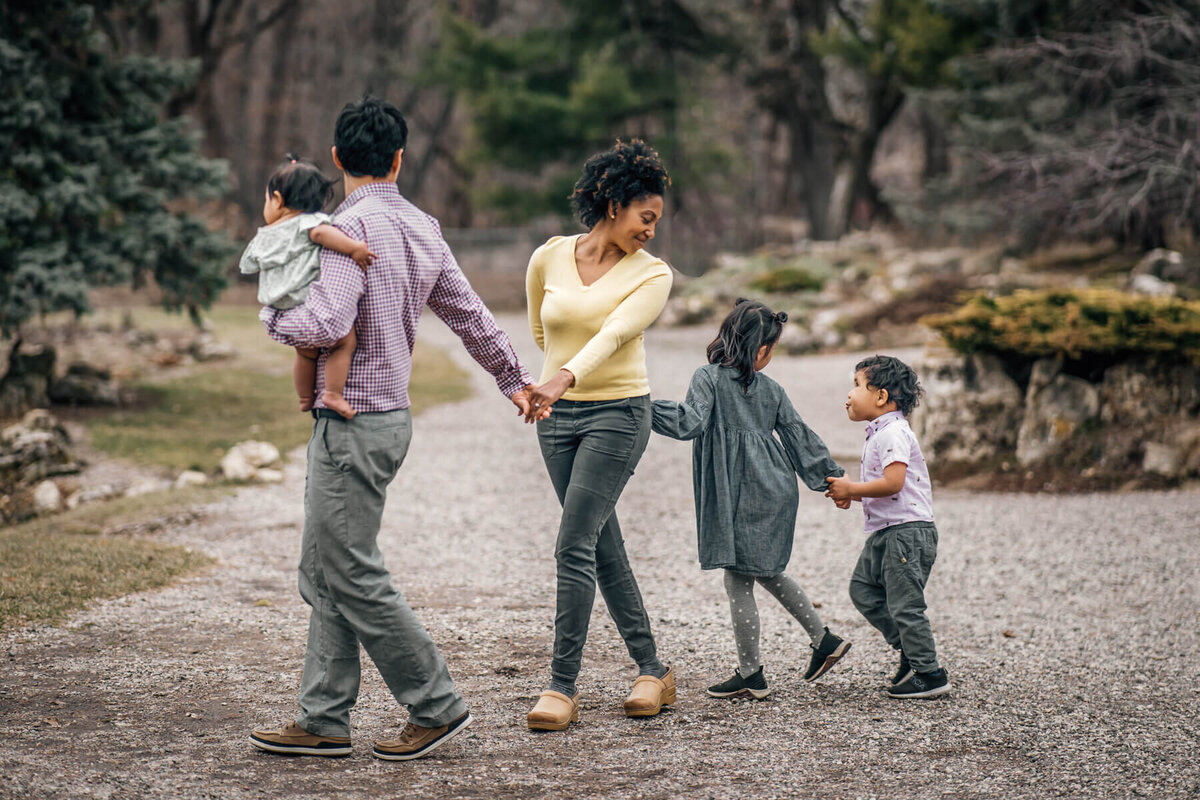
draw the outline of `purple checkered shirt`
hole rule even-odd
[[[357,412],[388,411],[410,407],[408,390],[412,369],[411,355],[421,312],[426,304],[462,339],[469,354],[495,378],[502,394],[511,396],[533,381],[519,361],[509,339],[465,278],[440,232],[439,223],[403,197],[392,182],[367,183],[350,194],[336,211],[335,225],[352,239],[365,240],[377,258],[365,272],[348,256],[323,248],[320,279],[312,284],[305,304],[285,311],[267,307],[259,313],[272,339],[292,347],[319,348],[331,346],[355,327],[357,344],[343,396]],[[318,361],[317,399],[324,388],[324,353]]]

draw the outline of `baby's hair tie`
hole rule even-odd
[[[777,321],[781,324],[788,322],[788,313],[780,311],[775,316]]]

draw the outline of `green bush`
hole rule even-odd
[[[761,274],[749,283],[750,288],[769,293],[782,293],[804,291],[819,291],[823,285],[823,279],[802,268],[792,267],[781,267]]]
[[[1118,359],[1142,355],[1164,355],[1200,363],[1200,302],[1142,296],[1111,290],[1090,289],[1071,291],[1020,291],[1005,297],[974,296],[956,311],[923,317],[921,322],[939,332],[954,349],[965,353],[986,352],[1000,355],[1037,358],[1061,355],[1071,359],[1090,358]]]

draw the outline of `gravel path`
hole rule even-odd
[[[99,604],[60,628],[39,627],[0,635],[0,797],[105,798],[382,797],[1005,797],[1200,797],[1200,542],[1200,491],[1055,497],[941,491],[935,497],[942,549],[927,593],[940,653],[955,683],[952,696],[909,705],[886,698],[881,687],[894,669],[892,653],[851,607],[845,587],[862,539],[860,511],[840,512],[817,494],[803,496],[792,574],[806,588],[833,629],[855,641],[850,657],[814,686],[801,681],[808,654],[805,632],[760,592],[766,671],[775,693],[759,703],[712,701],[702,689],[734,666],[732,638],[719,574],[699,571],[695,551],[688,446],[655,436],[618,509],[664,659],[675,667],[680,688],[678,705],[655,719],[628,720],[619,706],[635,673],[599,601],[581,677],[582,723],[563,734],[530,734],[522,722],[547,676],[553,612],[553,544],[558,514],[531,429],[520,424],[481,370],[472,369],[475,397],[419,416],[411,452],[393,488],[380,540],[394,575],[442,648],[477,721],[467,733],[433,757],[408,764],[382,763],[369,756],[370,738],[395,731],[404,719],[368,661],[354,722],[355,754],[346,760],[284,759],[253,751],[244,738],[254,724],[283,721],[293,712],[308,612],[293,586],[302,512],[303,452],[295,453],[282,486],[248,489],[207,509],[201,520],[163,536],[217,556],[220,565],[171,588]],[[769,369],[837,455],[856,459],[862,433],[841,410],[854,355],[776,359]],[[680,397],[712,331],[652,331],[648,337],[652,380],[659,397]],[[426,319],[422,334],[467,361],[440,323]],[[503,318],[524,356],[537,363],[520,317]]]

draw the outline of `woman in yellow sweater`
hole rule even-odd
[[[650,434],[651,411],[642,332],[658,317],[668,297],[673,277],[667,264],[644,250],[663,214],[663,194],[670,181],[655,151],[638,139],[589,158],[571,197],[581,220],[590,230],[586,234],[552,238],[532,254],[527,273],[527,296],[532,334],[546,355],[540,385],[531,396],[530,419],[538,419],[538,437],[545,464],[563,508],[555,553],[557,562],[557,604],[551,681],[527,717],[530,729],[562,730],[579,717],[579,694],[575,687],[597,585],[640,673],[623,708],[628,716],[652,716],[675,700],[674,676],[659,660],[640,592],[630,567],[614,507],[645,448]]]

